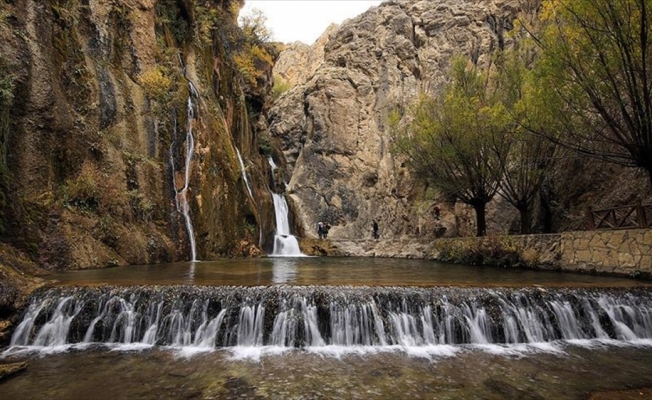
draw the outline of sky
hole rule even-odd
[[[288,43],[299,41],[309,44],[313,44],[331,23],[341,24],[345,20],[356,16],[364,12],[371,7],[380,4],[381,0],[245,0],[245,7],[240,11],[240,16],[250,14],[253,8],[260,9],[267,18],[267,25],[273,33],[273,40]]]

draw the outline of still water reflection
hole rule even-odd
[[[168,285],[177,284],[253,286],[268,285],[301,285],[420,286],[530,286],[534,285],[549,286],[641,286],[650,284],[635,280],[550,271],[540,271],[445,264],[427,260],[388,259],[374,258],[332,258],[321,257],[287,258],[272,258],[224,260],[110,268],[103,269],[61,272],[50,276],[63,284]]]

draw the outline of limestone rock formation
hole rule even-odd
[[[318,221],[326,221],[333,225],[331,236],[335,239],[370,238],[372,218],[379,221],[381,238],[407,235],[455,235],[472,229],[460,220],[467,212],[439,198],[431,198],[431,192],[412,176],[402,161],[390,152],[391,143],[385,122],[389,111],[395,107],[406,107],[422,92],[436,93],[443,85],[452,55],[462,54],[481,65],[488,65],[494,50],[511,44],[506,32],[513,28],[513,21],[521,11],[530,12],[535,2],[512,0],[467,1],[463,0],[400,0],[384,3],[353,19],[347,21],[334,32],[325,46],[323,64],[303,82],[281,96],[270,111],[270,124],[272,135],[281,141],[290,179],[287,190],[293,202],[300,227],[312,237]],[[440,204],[443,217],[441,221],[435,219],[432,211],[435,204]],[[501,212],[492,221],[505,225]]]
[[[235,23],[242,0],[127,0],[105,1],[19,0],[0,3],[0,195],[1,240],[22,250],[47,269],[68,269],[177,261],[190,259],[190,239],[180,199],[186,198],[199,258],[257,255],[274,232],[274,213],[269,191],[270,170],[260,147],[270,150],[264,115],[271,99],[271,68],[275,54],[272,48],[247,52],[247,39]],[[248,194],[236,153],[240,152],[253,195]]]
[[[311,77],[322,64],[324,60],[324,48],[332,36],[337,30],[339,26],[336,24],[331,24],[321,36],[311,46],[299,41],[286,45],[275,64],[273,69],[274,75],[292,87],[304,82]]]

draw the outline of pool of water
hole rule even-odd
[[[625,278],[618,278],[563,272],[443,264],[435,261],[402,259],[368,258],[301,257],[297,258],[268,258],[224,260],[140,266],[134,266],[63,272],[49,276],[64,285],[97,285],[102,284],[125,285],[162,285],[185,284],[220,286],[225,285],[241,286],[294,285],[308,286],[312,285],[397,286],[471,286],[492,287],[539,286],[552,287],[569,286],[573,287],[606,286],[622,287],[651,286],[648,282]]]
[[[508,344],[473,343],[418,346],[341,346],[333,345],[300,347],[267,345],[199,348],[165,344],[121,343],[82,342],[83,329],[69,340],[42,347],[16,347],[0,353],[0,363],[28,360],[27,370],[0,383],[0,398],[107,399],[164,398],[381,399],[407,398],[420,399],[611,399],[624,394],[634,399],[652,395],[652,341],[648,335],[635,340],[591,339]],[[304,257],[225,260],[62,272],[50,275],[61,285],[90,286],[103,285],[146,286],[158,294],[170,292],[172,303],[176,292],[211,291],[244,291],[312,291],[318,285],[320,295],[335,290],[352,292],[380,287],[384,290],[409,293],[416,290],[403,287],[419,287],[423,290],[443,290],[467,297],[470,305],[484,287],[515,287],[540,286],[533,289],[512,289],[529,293],[522,298],[525,303],[542,297],[539,293],[548,293],[558,304],[569,307],[562,292],[594,293],[591,297],[617,290],[632,298],[632,307],[643,307],[651,283],[630,279],[557,272],[451,265],[426,260]],[[58,287],[51,291],[76,291],[92,305],[92,299],[84,297],[87,291],[109,289]],[[161,323],[186,314],[167,310]],[[199,285],[219,288],[157,287],[150,285]],[[140,298],[127,295],[120,304],[141,304]],[[81,315],[72,324],[87,324],[94,317]],[[126,306],[123,314],[133,316],[138,311]],[[142,288],[112,289],[117,294]],[[188,305],[197,299],[190,294],[184,297]],[[56,326],[71,325],[63,316]],[[406,321],[413,310],[408,306],[404,311]],[[234,331],[244,320],[232,322]],[[468,326],[482,326],[471,318]],[[547,289],[553,287],[569,287],[573,289]],[[186,316],[189,324],[197,318]],[[265,287],[285,284],[292,287]],[[76,307],[69,307],[72,313],[78,312]]]
[[[282,354],[265,356],[257,360],[240,359],[224,349],[187,358],[174,351],[153,349],[135,352],[91,350],[31,358],[26,371],[0,384],[0,397],[7,399],[47,398],[60,399],[210,398],[225,399],[246,398],[301,399],[584,399],[600,393],[627,389],[630,397],[617,397],[610,393],[596,398],[644,398],[652,393],[648,388],[652,385],[652,347],[599,347],[566,346],[556,351],[535,351],[529,354],[496,354],[486,350],[470,348],[459,349],[456,353],[427,357],[406,355],[400,352],[386,352],[374,354],[351,354],[332,357],[296,350]]]

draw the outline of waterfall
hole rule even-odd
[[[189,239],[191,250],[191,261],[197,261],[197,256],[195,236],[190,213],[190,208],[188,200],[188,193],[190,181],[191,164],[194,152],[193,121],[195,117],[195,105],[192,98],[198,98],[199,94],[192,82],[188,81],[189,89],[187,104],[186,150],[184,177],[184,185],[181,190],[177,190],[174,178],[175,169],[174,164],[173,149],[176,144],[177,137],[176,126],[176,119],[175,117],[174,133],[169,155],[173,177],[173,182],[176,194],[176,210],[183,215]]]
[[[274,247],[272,256],[293,257],[299,257],[304,256],[301,252],[296,237],[291,234],[289,219],[289,208],[286,199],[281,195],[274,193],[272,193],[275,211],[276,229],[274,241]],[[268,160],[270,166],[273,174],[277,167],[271,156]]]
[[[270,166],[272,170],[272,172],[277,169],[277,166],[274,161],[272,157],[268,157],[268,161]]]
[[[241,173],[246,186],[246,188],[248,192],[251,199],[254,199],[254,197],[251,189],[250,186],[246,172],[244,163],[240,152],[236,146],[236,149],[237,155],[241,169]]]
[[[276,231],[274,241],[274,247],[272,255],[277,256],[292,257],[303,256],[300,250],[298,242],[295,236],[291,235],[289,221],[288,217],[289,213],[289,209],[285,198],[278,194],[272,193],[275,211],[276,225]]]
[[[636,343],[652,339],[652,292],[644,290],[629,292],[625,289],[584,290],[554,289],[543,291],[536,289],[315,287],[209,287],[172,286],[139,288],[119,287],[81,288],[55,288],[34,294],[21,322],[13,333],[10,350],[27,346],[39,349],[95,343],[146,346],[169,346],[207,349],[231,347],[261,348],[267,346],[287,348],[366,347],[377,349],[440,346],[487,345],[500,346],[574,343],[587,340],[602,343]]]
[[[255,201],[250,185],[247,175],[243,159],[240,152],[236,146],[236,151],[239,162],[241,168],[241,172],[246,188],[251,199],[255,202]],[[263,227],[259,226],[259,246],[262,246],[263,240],[263,235],[262,228]]]

